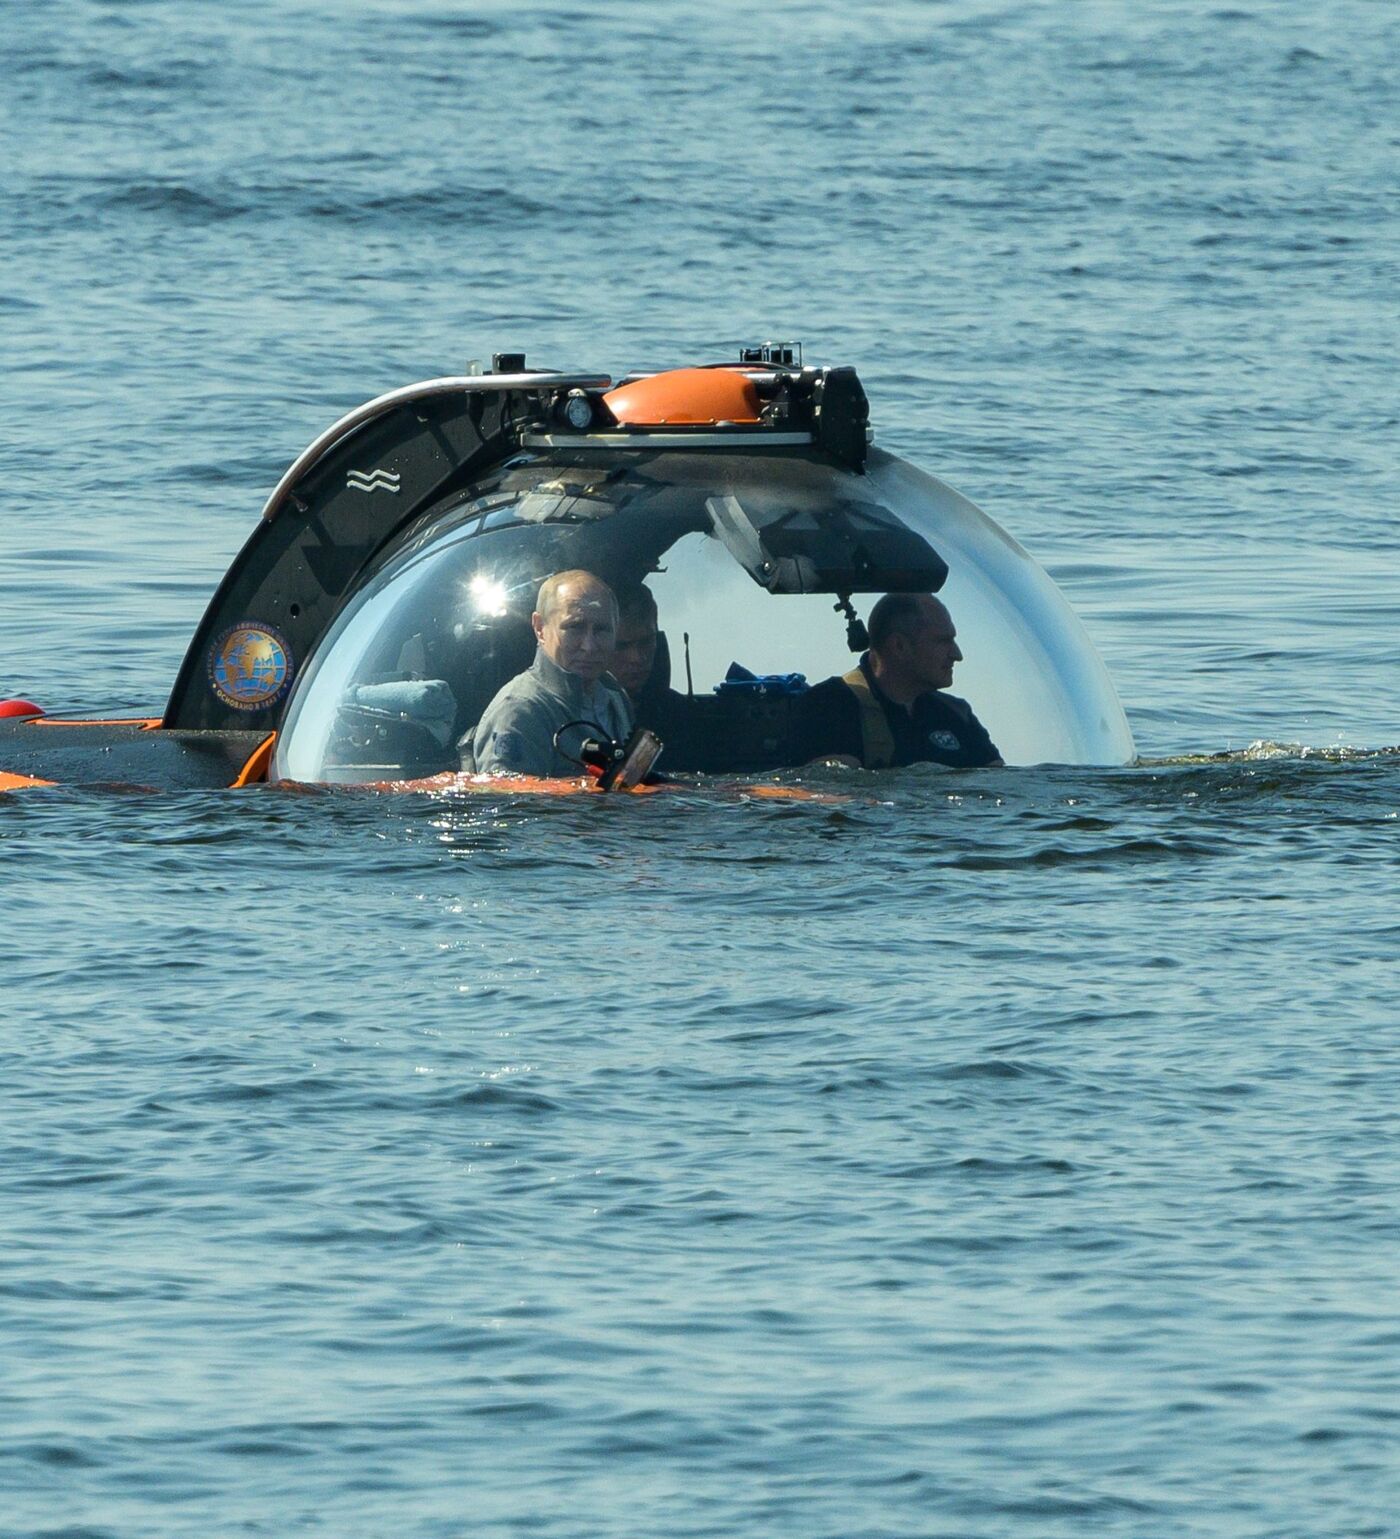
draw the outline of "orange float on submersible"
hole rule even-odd
[[[747,373],[731,368],[683,368],[649,376],[606,393],[602,398],[620,425],[632,427],[679,425],[759,424],[761,420],[757,388]]]

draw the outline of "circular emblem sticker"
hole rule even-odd
[[[211,688],[223,702],[237,710],[251,711],[260,709],[280,699],[290,683],[292,671],[290,650],[278,632],[265,626],[245,622],[221,633],[211,649],[208,669]]]

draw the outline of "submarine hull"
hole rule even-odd
[[[858,612],[882,593],[940,593],[953,616],[962,653],[951,692],[966,699],[1008,763],[1124,764],[1135,757],[1131,731],[1104,665],[1058,587],[1022,547],[960,492],[911,464],[871,446],[867,399],[853,369],[805,367],[786,343],[725,364],[612,381],[599,375],[514,372],[430,380],[375,397],[322,432],[287,470],[208,605],[160,718],[73,722],[36,713],[26,701],[0,702],[0,789],[78,783],[201,789],[258,783],[420,784],[457,773],[459,748],[500,688],[530,665],[535,646],[530,617],[543,578],[583,567],[620,592],[644,587],[660,615],[654,692],[670,719],[641,720],[671,745],[664,769],[727,775],[794,767],[792,723],[802,682],[846,674],[860,645]]]

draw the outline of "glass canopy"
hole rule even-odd
[[[1134,756],[1131,733],[1105,668],[1063,596],[1034,560],[964,496],[902,460],[873,449],[864,476],[784,453],[696,451],[575,451],[565,459],[520,456],[485,485],[435,508],[343,607],[296,681],[275,755],[274,779],[362,783],[432,774],[458,765],[457,741],[472,728],[498,689],[530,664],[535,645],[529,621],[539,583],[552,572],[585,567],[619,589],[645,581],[657,602],[673,688],[692,694],[697,735],[710,741],[688,761],[662,756],[663,770],[783,768],[780,727],[756,736],[736,706],[716,709],[716,690],[733,662],[759,675],[801,673],[812,683],[853,666],[835,596],[846,590],[863,616],[887,587],[926,592],[940,583],[964,652],[951,692],[967,699],[1009,763],[1124,763]]]

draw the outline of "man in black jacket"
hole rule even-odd
[[[869,649],[852,672],[814,686],[800,701],[794,735],[794,758],[799,764],[828,758],[872,769],[933,762],[953,767],[1000,766],[1004,761],[966,701],[944,693],[963,654],[957,644],[954,624],[946,607],[931,594],[892,593],[878,600],[868,622]]]
[[[667,769],[694,767],[682,762],[690,732],[690,701],[669,686],[669,655],[662,650],[655,596],[642,584],[618,592],[619,616],[611,672],[629,696],[637,723],[656,732],[666,746]]]

